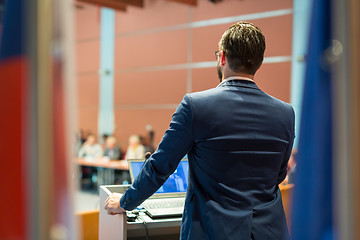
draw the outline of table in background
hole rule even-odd
[[[84,166],[89,167],[93,167],[97,168],[98,172],[98,186],[106,184],[114,184],[115,178],[114,170],[128,170],[128,165],[127,160],[109,160],[108,158],[104,157],[103,158],[89,159],[79,158],[75,159],[75,162],[79,167]],[[79,171],[81,172],[81,168]],[[81,176],[80,174],[80,178],[81,180]]]

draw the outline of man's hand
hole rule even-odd
[[[121,207],[120,204],[120,199],[122,195],[123,194],[116,193],[112,193],[106,200],[104,204],[104,209],[108,211],[106,212],[110,215],[112,215],[124,213],[127,211]]]

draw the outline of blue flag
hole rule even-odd
[[[0,42],[0,60],[8,59],[12,57],[16,57],[21,56],[24,52],[23,15],[23,7],[24,3],[23,0],[8,0],[4,1],[5,11],[2,19],[1,20],[3,25]]]
[[[292,210],[291,231],[292,240],[312,240],[335,239],[332,215],[332,187],[333,183],[332,174],[332,103],[331,94],[332,90],[331,77],[331,71],[326,54],[331,45],[331,11],[330,7],[331,1],[323,0],[315,0],[313,3],[308,52],[306,57],[307,65],[305,76],[305,81],[298,149],[295,185]]]

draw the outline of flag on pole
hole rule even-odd
[[[1,177],[2,181],[0,203],[0,239],[26,239],[26,207],[27,197],[25,192],[24,179],[24,149],[22,145],[25,136],[24,113],[24,95],[26,63],[24,56],[24,52],[23,43],[24,39],[23,28],[23,0],[9,0],[4,2],[4,7],[2,17],[0,21],[1,26],[0,55],[0,128],[1,136],[0,141],[1,163]]]
[[[310,32],[307,57],[306,55],[307,65],[306,70],[299,141],[295,185],[292,210],[291,231],[292,240],[312,240],[335,239],[332,215],[332,188],[333,184],[332,175],[332,103],[331,94],[332,90],[330,65],[328,55],[331,44],[331,34],[330,30],[331,26],[331,1],[323,0],[313,1],[313,5],[310,26]]]

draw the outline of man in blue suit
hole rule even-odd
[[[259,240],[269,239],[278,240],[289,238],[279,186],[286,176],[288,160],[291,152],[294,138],[294,112],[291,106],[261,91],[253,80],[255,73],[262,64],[265,47],[265,38],[259,28],[248,22],[239,22],[230,27],[223,35],[219,43],[219,50],[216,54],[218,61],[218,72],[221,83],[215,88],[185,95],[173,116],[169,128],[165,133],[157,151],[150,157],[133,183],[123,196],[115,193],[106,200],[105,207],[110,215],[134,209],[157,190],[175,169],[184,155],[188,153],[189,165],[189,182],[183,215],[180,239]]]

